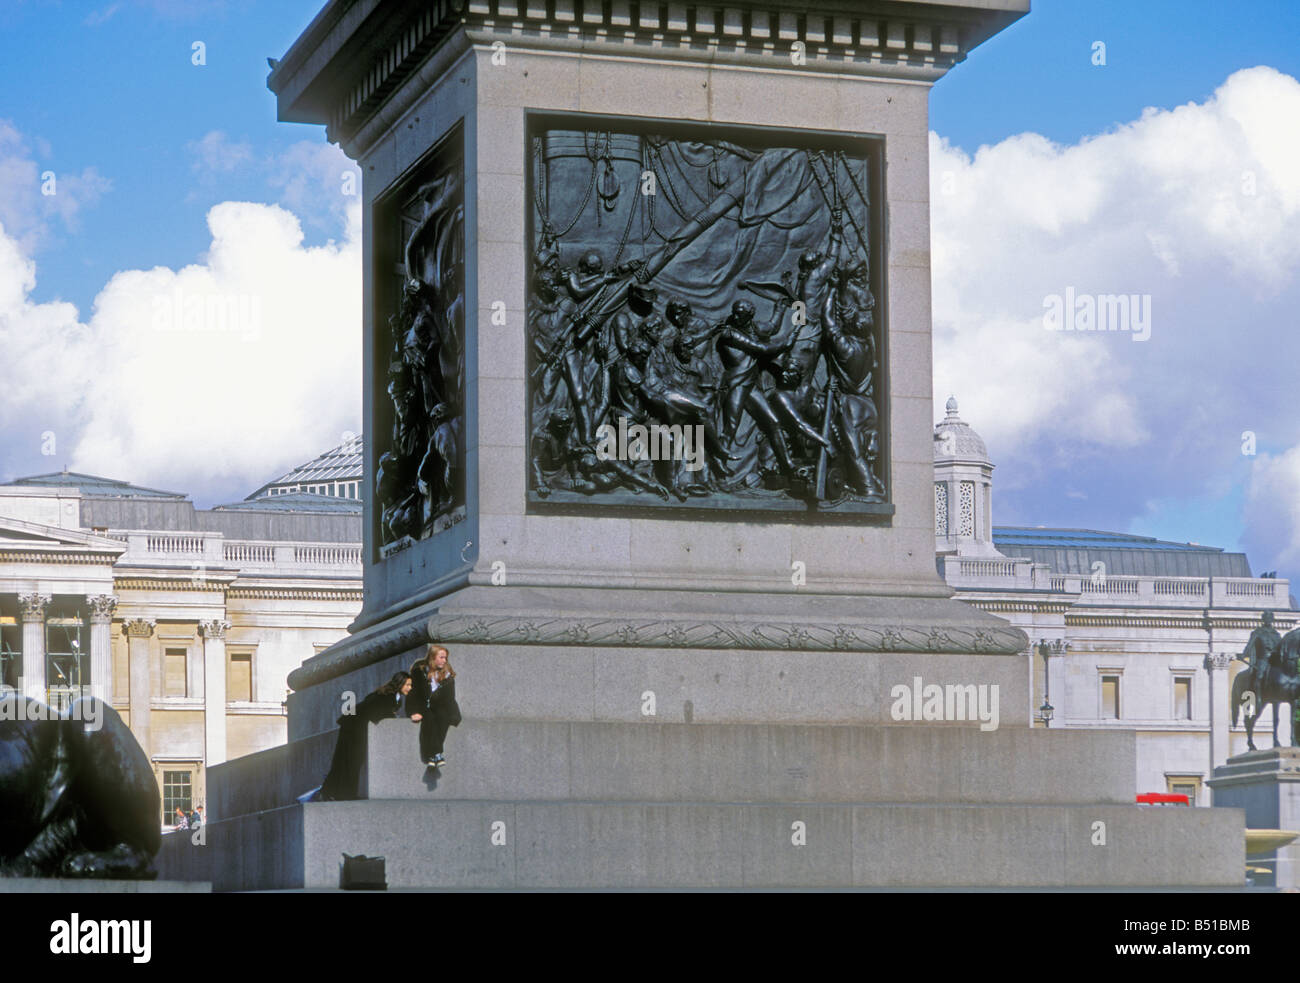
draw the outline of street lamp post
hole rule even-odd
[[[1044,662],[1044,701],[1037,712],[1038,719],[1042,721],[1045,727],[1049,728],[1054,715],[1054,708],[1050,702],[1050,657],[1055,656],[1062,656],[1069,650],[1069,643],[1062,639],[1052,640],[1040,640],[1037,647]]]

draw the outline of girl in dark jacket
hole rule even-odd
[[[337,721],[340,728],[330,770],[319,791],[318,798],[323,801],[351,800],[359,798],[360,770],[366,747],[367,726],[383,719],[396,717],[403,697],[411,692],[412,680],[407,672],[398,672],[380,688],[366,696],[351,714],[340,716]]]
[[[445,765],[444,742],[448,728],[461,723],[461,715],[455,699],[455,673],[449,663],[447,649],[429,643],[424,658],[412,665],[412,692],[407,701],[407,712],[412,720],[420,723],[420,756],[425,765],[440,768]]]

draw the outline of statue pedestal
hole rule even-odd
[[[1249,752],[1228,759],[1227,763],[1214,769],[1213,776],[1209,781],[1214,806],[1241,808],[1245,811],[1246,827],[1252,829],[1300,830],[1300,748],[1280,747]],[[1283,888],[1300,888],[1300,844],[1292,844],[1259,856],[1250,856],[1247,861],[1254,866],[1271,868],[1272,875],[1256,875],[1255,884]]]
[[[1004,723],[1028,723],[1027,637],[1005,622],[955,600],[935,570],[929,241],[928,88],[975,46],[1028,11],[1028,0],[949,0],[912,13],[894,2],[816,13],[789,4],[675,7],[565,0],[553,9],[501,0],[416,9],[334,2],[272,72],[281,119],[322,123],[362,169],[365,212],[364,384],[367,476],[385,475],[365,501],[365,603],[350,636],[291,674],[291,739],[332,727],[342,690],[363,694],[413,661],[428,640],[446,644],[462,680],[463,712],[483,717],[640,720],[643,692],[657,694],[659,720],[869,723],[888,713],[893,685],[998,684]],[[645,261],[658,315],[673,298],[688,297],[706,334],[742,299],[769,319],[771,282],[798,270],[805,251],[833,254],[832,215],[841,210],[845,255],[868,268],[876,367],[868,386],[878,414],[878,450],[868,452],[883,492],[825,510],[761,485],[669,502],[628,484],[587,495],[564,488],[565,474],[539,493],[537,431],[547,387],[569,385],[545,376],[538,280],[548,215],[562,269],[573,270],[594,249],[610,271],[621,261]],[[460,480],[445,515],[409,505],[395,524],[393,502],[410,502],[412,480],[390,466],[401,447],[397,393],[420,392],[402,405],[420,410],[429,398],[420,380],[393,380],[394,323],[417,339],[435,321],[463,329],[463,366],[441,365],[459,379]],[[455,301],[421,322],[403,306],[408,275],[433,276]],[[615,377],[631,356],[606,337],[582,350],[588,372],[603,358]],[[619,282],[602,308],[610,337],[619,300],[637,286]],[[714,162],[704,185],[692,189],[684,172],[707,157]],[[973,501],[952,522],[986,522]],[[768,257],[732,270],[733,253]],[[763,414],[744,403],[741,430]],[[695,362],[717,357],[712,334]],[[763,216],[789,198],[802,208]],[[825,355],[814,387],[827,385]],[[589,380],[593,393],[618,384]]]
[[[654,4],[612,0],[475,0],[407,5],[333,0],[271,73],[282,120],[322,123],[362,169],[365,212],[364,380],[367,476],[383,475],[365,501],[365,604],[351,635],[290,674],[289,744],[211,770],[207,850],[169,858],[224,890],[335,885],[340,852],[386,855],[390,885],[401,887],[1020,887],[1241,885],[1237,810],[1149,810],[1134,806],[1134,735],[1030,730],[1028,640],[1018,628],[956,600],[935,569],[928,150],[928,87],[977,45],[1028,11],[1028,0],[862,0],[855,4]],[[746,443],[743,487],[725,477],[692,501],[660,499],[688,487],[672,462],[624,470],[557,453],[587,412],[561,343],[594,322],[605,335],[578,342],[590,391],[652,406],[664,419],[693,405],[682,393],[719,391],[715,412],[729,441],[751,420],[767,440]],[[363,697],[435,641],[449,648],[465,723],[448,737],[448,774],[424,772],[408,720],[372,726],[360,802],[299,803],[328,767],[342,694]],[[808,268],[838,284],[803,312],[826,327],[814,344],[795,334],[781,365],[736,377],[737,351],[763,345],[732,304],[748,298],[766,324],[783,274]],[[683,296],[701,313],[675,339],[709,338],[684,365],[653,361],[640,347],[683,360],[651,318]],[[566,327],[554,299],[632,261],[642,264]],[[406,464],[425,446],[457,449],[451,472],[421,465],[418,485]],[[719,367],[732,385],[663,387],[649,380]],[[951,520],[960,531],[989,521],[962,483]],[[785,467],[774,417],[800,452],[799,468]],[[463,345],[428,345],[423,361],[408,353],[448,329]],[[855,479],[870,492],[842,496]]]

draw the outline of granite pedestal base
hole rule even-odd
[[[299,804],[294,798],[320,782],[336,736],[329,731],[210,770],[211,817],[205,847],[164,851],[158,863],[165,877],[211,879],[217,891],[337,888],[342,853],[383,855],[390,887],[431,889],[876,888],[1239,888],[1244,883],[1243,813],[1238,809],[1179,809],[1136,807],[1132,734],[924,725],[867,726],[518,721],[467,721],[448,735],[446,768],[437,773],[418,763],[416,726],[392,719],[370,727],[361,801]]]
[[[1213,805],[1244,809],[1246,826],[1252,829],[1300,830],[1300,748],[1280,747],[1266,750],[1257,750],[1230,758],[1225,764],[1215,768],[1211,781]],[[1248,859],[1252,866],[1267,868],[1271,873],[1254,875],[1256,885],[1283,888],[1300,888],[1300,845],[1294,844]]]

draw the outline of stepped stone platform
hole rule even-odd
[[[426,889],[987,887],[1064,888],[1129,887],[1240,888],[1244,861],[1242,810],[1136,807],[1133,735],[1010,728],[981,733],[975,726],[826,726],[503,721],[469,721],[451,732],[446,771],[434,774],[417,761],[416,727],[403,719],[371,726],[362,801],[300,804],[294,798],[319,783],[334,744],[332,731],[212,768],[206,847],[169,841],[158,861],[163,877],[210,880],[218,891],[337,887],[342,853],[386,856],[389,887]]]
[[[1300,747],[1274,747],[1251,751],[1232,757],[1215,769],[1210,783],[1214,806],[1242,808],[1247,828],[1265,830],[1300,830]],[[1257,873],[1253,880],[1257,885],[1287,889],[1300,889],[1300,842],[1293,843],[1251,857],[1251,865],[1264,868],[1268,873]]]
[[[199,894],[212,893],[211,882],[190,880],[155,880],[151,881],[98,879],[36,878],[0,878],[0,894],[104,894],[108,893],[129,894]]]

